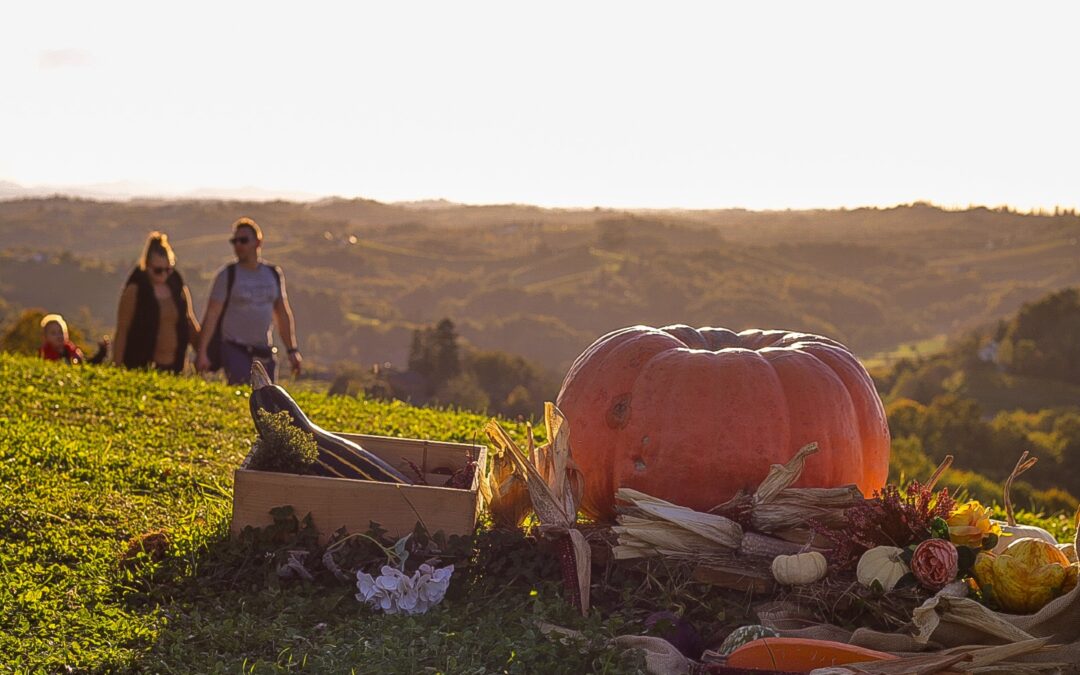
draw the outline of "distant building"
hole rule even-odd
[[[416,403],[424,403],[427,399],[428,380],[422,375],[412,371],[401,371],[393,370],[389,372],[383,371],[395,398]]]
[[[991,340],[979,348],[977,355],[980,361],[991,363],[998,364],[998,355],[1000,346],[999,342],[995,340]]]

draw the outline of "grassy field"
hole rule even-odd
[[[633,608],[578,617],[562,599],[557,566],[541,549],[525,555],[519,547],[501,561],[502,573],[454,581],[445,602],[424,616],[408,617],[376,615],[354,599],[354,584],[275,583],[255,561],[245,559],[228,537],[233,471],[248,451],[253,434],[245,390],[196,379],[95,367],[70,368],[0,353],[0,607],[0,672],[379,672],[412,673],[639,672],[637,659],[608,646],[607,639],[618,632],[635,632]],[[327,428],[457,441],[475,441],[484,420],[481,416],[301,393],[297,397],[310,416]],[[162,529],[170,542],[161,561],[142,554],[126,565],[120,562],[131,538]],[[581,630],[584,638],[565,645],[539,634],[541,621]]]
[[[317,673],[644,673],[640,655],[612,647],[610,637],[644,632],[643,619],[655,610],[672,610],[691,620],[706,639],[748,622],[750,597],[689,582],[686,568],[613,566],[594,571],[593,610],[583,619],[564,601],[557,562],[548,550],[520,534],[485,532],[470,543],[444,602],[423,616],[378,615],[355,600],[355,583],[316,578],[315,582],[280,581],[266,550],[228,539],[233,470],[247,453],[254,435],[245,388],[231,388],[221,383],[103,367],[67,367],[0,352],[0,672]],[[478,441],[483,416],[324,395],[298,388],[296,399],[315,421],[330,429],[465,442]],[[132,539],[164,540],[160,557],[127,554]],[[541,633],[545,623],[577,630],[581,638],[553,638]],[[930,467],[910,466],[911,475],[924,475]],[[523,436],[522,426],[506,424],[513,433]]]

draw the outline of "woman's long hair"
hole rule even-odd
[[[146,272],[151,254],[158,254],[166,257],[170,266],[175,266],[176,257],[174,251],[169,243],[167,234],[155,231],[149,234],[139,261],[138,268]]]

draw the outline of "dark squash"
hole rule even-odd
[[[311,421],[285,389],[272,383],[258,360],[254,360],[252,368],[252,392],[249,399],[249,406],[258,431],[262,434],[257,413],[260,409],[272,413],[288,411],[293,425],[313,435],[318,447],[318,456],[314,466],[323,476],[407,484],[414,483],[386,462],[355,443],[323,429]]]

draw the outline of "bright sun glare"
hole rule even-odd
[[[0,31],[0,62],[5,102],[0,108],[0,180],[24,186],[108,186],[120,192],[181,195],[207,189],[254,188],[286,197],[359,196],[386,201],[440,198],[473,203],[515,202],[554,206],[801,208],[892,204],[921,200],[954,206],[1011,204],[1023,208],[1080,205],[1074,34],[1080,14],[1076,3],[718,3],[358,3],[306,6],[265,3],[187,3],[166,8],[153,3],[23,3],[8,9]]]

